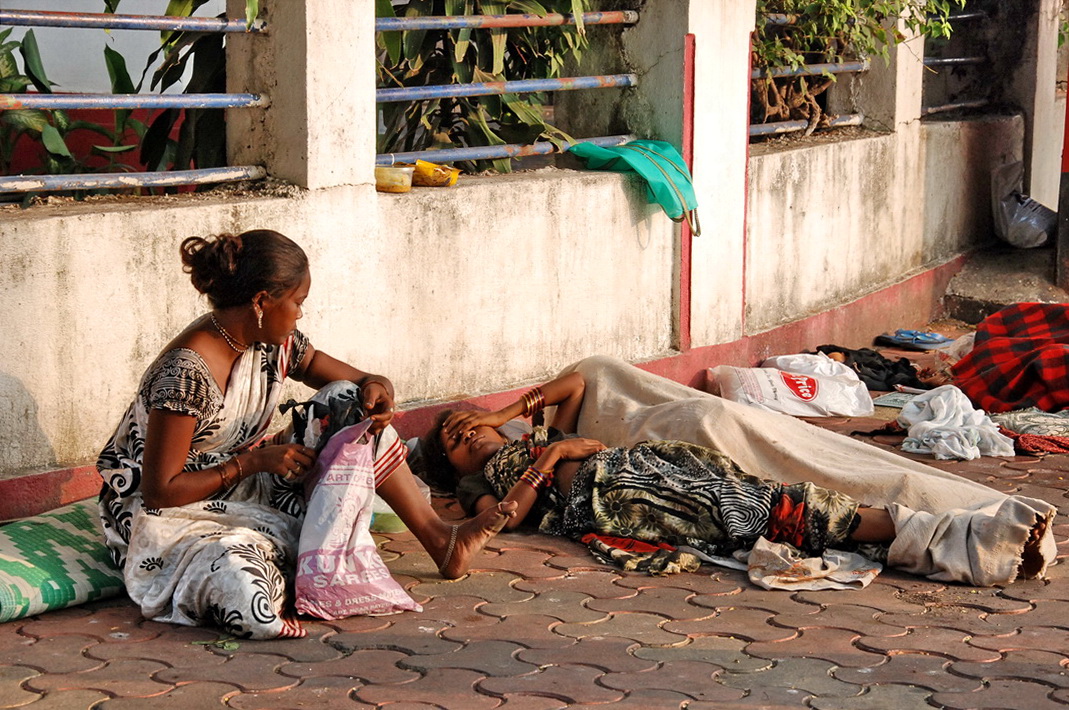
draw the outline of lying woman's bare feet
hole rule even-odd
[[[498,503],[495,507],[485,510],[477,516],[457,526],[451,526],[449,543],[439,554],[431,553],[439,567],[439,571],[445,579],[456,579],[466,574],[473,558],[504,526],[510,518],[515,516],[516,502],[510,501]]]
[[[1032,529],[1022,551],[1022,560],[1018,570],[1019,578],[1030,579],[1036,577],[1043,568],[1044,561],[1041,550],[1041,542],[1048,525],[1048,520],[1042,516],[1036,515],[1036,524]]]

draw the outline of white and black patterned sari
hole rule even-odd
[[[297,621],[285,617],[287,571],[292,569],[305,501],[299,487],[267,473],[254,474],[208,500],[165,509],[144,509],[140,488],[144,440],[150,410],[161,409],[196,417],[196,427],[184,470],[192,471],[214,466],[261,443],[267,431],[287,374],[301,362],[308,347],[308,338],[296,331],[283,346],[253,345],[235,360],[224,396],[198,352],[180,347],[161,354],[143,376],[138,394],[96,462],[104,481],[99,507],[106,541],[123,572],[128,592],[148,619],[192,625],[215,624],[238,637],[263,638],[304,635]]]
[[[657,544],[688,545],[709,554],[726,555],[738,549],[748,549],[761,535],[774,542],[787,542],[812,555],[820,555],[828,545],[842,547],[856,522],[857,502],[845,495],[807,483],[789,485],[765,480],[742,471],[732,459],[712,449],[678,441],[647,441],[628,448],[608,448],[591,456],[578,468],[568,493],[551,488],[541,489],[535,511],[541,532],[579,539],[588,533],[622,537]],[[530,436],[505,446],[486,464],[483,473],[499,498],[503,498],[552,438],[544,427],[536,427]]]

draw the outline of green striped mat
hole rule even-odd
[[[36,516],[12,522],[0,527],[0,622],[67,607],[119,594],[123,588],[122,573],[114,567],[104,541],[95,499],[88,499]]]

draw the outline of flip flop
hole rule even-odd
[[[874,342],[879,345],[886,345],[910,350],[925,351],[948,347],[954,340],[938,333],[903,329],[899,329],[893,334],[885,333],[875,338]]]

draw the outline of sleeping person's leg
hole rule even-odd
[[[474,557],[503,527],[514,514],[515,502],[501,503],[456,526],[447,523],[438,516],[419,489],[407,464],[403,463],[376,487],[376,491],[414,534],[434,561],[443,577],[454,579],[466,573]]]
[[[885,509],[879,508],[859,507],[857,511],[859,522],[857,526],[849,536],[850,539],[856,542],[876,543],[892,541],[895,537],[895,530],[892,517]]]

